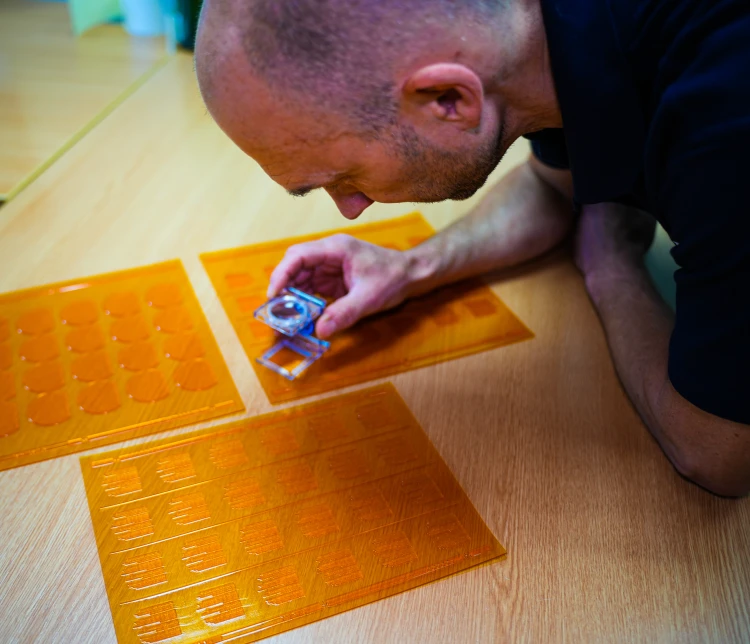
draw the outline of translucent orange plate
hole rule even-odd
[[[298,380],[291,382],[254,361],[274,343],[273,331],[253,317],[254,310],[264,302],[269,276],[290,245],[342,232],[376,244],[403,250],[420,243],[435,232],[420,214],[416,213],[397,219],[313,235],[200,255],[202,261],[264,389],[271,403],[275,404],[333,390],[532,338],[532,333],[485,284],[477,280],[465,281],[408,302],[395,310],[363,320],[353,329],[332,338],[331,349]]]
[[[244,410],[243,405],[179,260],[166,263],[0,295],[0,470],[2,470]]]
[[[505,554],[392,385],[388,384],[172,439],[80,459],[105,583],[118,639],[121,644],[161,642],[187,643],[252,642],[383,598],[499,558]]]

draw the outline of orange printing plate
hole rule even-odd
[[[241,411],[244,407],[179,260],[170,262],[0,295],[0,470],[6,469]]]
[[[414,213],[397,219],[313,235],[200,255],[201,259],[269,399],[274,404],[294,400],[532,338],[533,334],[482,281],[468,280],[407,302],[396,309],[364,320],[349,331],[338,334],[331,339],[331,349],[298,380],[291,382],[254,361],[275,342],[273,331],[253,317],[253,311],[265,301],[269,276],[290,245],[344,232],[372,243],[403,250],[419,244],[435,232],[419,213]]]
[[[80,459],[103,573],[119,643],[190,643],[251,642],[340,613],[502,557],[506,555],[392,385],[387,384],[171,439]]]

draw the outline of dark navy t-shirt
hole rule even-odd
[[[676,391],[699,408],[723,418],[750,424],[750,0],[542,0],[551,64],[565,129],[547,130],[529,136],[536,157],[555,168],[571,168],[577,204],[617,201],[636,205],[654,215],[676,243],[671,253],[680,268],[676,273],[676,322],[669,346],[669,377]]]

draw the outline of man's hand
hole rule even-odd
[[[422,294],[443,285],[491,270],[518,264],[538,256],[560,243],[567,235],[572,222],[572,211],[568,195],[571,182],[569,172],[547,168],[532,158],[506,175],[468,215],[413,249],[400,252],[373,245],[345,235],[339,235],[291,247],[271,277],[267,296],[273,297],[286,286],[294,286],[311,293],[317,293],[335,299],[317,323],[316,331],[321,338],[351,326],[363,317],[398,305],[406,298]]]
[[[319,240],[296,245],[289,248],[285,256],[272,274],[268,291],[269,298],[274,296],[286,286],[293,286],[309,293],[317,293],[337,300],[328,306],[316,325],[316,332],[322,339],[349,327],[363,317],[398,305],[405,299],[414,263],[409,259],[408,254],[374,245],[343,234],[339,234]]]

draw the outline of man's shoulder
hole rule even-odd
[[[553,75],[564,124],[566,153],[573,173],[576,197],[581,204],[619,200],[625,196],[642,195],[635,200],[649,209],[654,206],[643,183],[655,184],[643,175],[648,172],[646,155],[650,151],[652,173],[657,172],[670,143],[675,141],[674,127],[685,121],[700,120],[690,131],[695,134],[711,125],[712,110],[676,99],[686,90],[704,92],[701,100],[710,105],[712,92],[730,89],[736,96],[750,80],[750,2],[746,0],[541,0]],[[722,99],[722,109],[745,114],[750,113],[742,95],[731,101]],[[553,148],[549,141],[534,141],[536,148]]]

